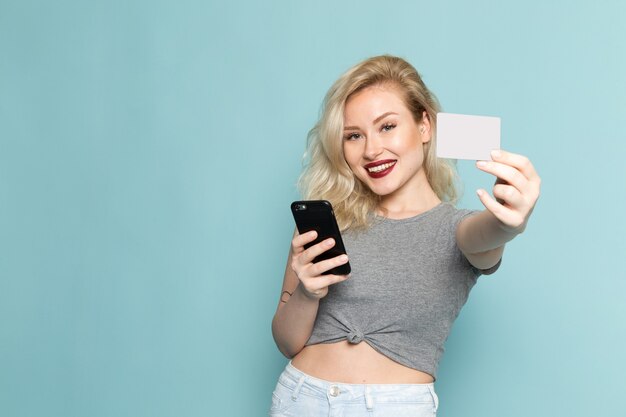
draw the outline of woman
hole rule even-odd
[[[432,386],[448,332],[479,275],[493,273],[498,268],[505,244],[524,230],[539,194],[540,180],[528,158],[503,151],[493,151],[491,161],[478,161],[476,167],[497,177],[492,197],[484,190],[477,190],[485,211],[458,210],[451,204],[457,199],[455,164],[435,157],[437,101],[410,64],[398,57],[380,56],[363,61],[342,75],[327,93],[320,119],[309,135],[309,162],[300,180],[306,199],[327,199],[333,204],[348,254],[312,264],[314,258],[334,245],[332,239],[304,249],[316,236],[314,231],[294,236],[285,273],[282,295],[272,324],[274,338],[283,355],[293,359],[281,375],[272,399],[271,416],[367,416],[435,416],[439,401]],[[327,270],[349,261],[353,272],[348,276],[322,275]]]

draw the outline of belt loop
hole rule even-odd
[[[371,392],[370,387],[369,385],[366,385],[365,390],[365,394],[366,406],[368,411],[372,411],[373,407],[373,400],[371,396]]]
[[[432,384],[428,384],[428,387],[433,400],[434,410],[435,414],[436,413],[438,409],[439,403],[438,395],[436,393],[434,389],[434,385]]]
[[[296,401],[299,394],[301,388],[305,381],[306,377],[305,375],[302,375],[299,380],[293,392],[291,397],[293,401]]]

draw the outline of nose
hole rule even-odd
[[[369,135],[365,141],[364,158],[368,160],[375,160],[383,151],[382,144],[380,138],[376,135]]]

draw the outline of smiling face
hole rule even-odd
[[[425,174],[422,165],[424,159],[423,144],[429,141],[431,136],[429,120],[425,114],[418,124],[405,104],[400,92],[393,86],[376,85],[364,89],[351,96],[346,103],[344,113],[344,132],[343,147],[345,159],[355,176],[372,191],[384,199],[395,198],[412,198],[421,191],[432,191]]]

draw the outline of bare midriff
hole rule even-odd
[[[328,344],[319,344],[307,346],[292,359],[292,365],[301,371],[314,377],[328,381],[355,384],[424,384],[433,382],[433,377],[426,373],[402,365],[388,358],[375,350],[365,342],[351,344],[346,341]]]

